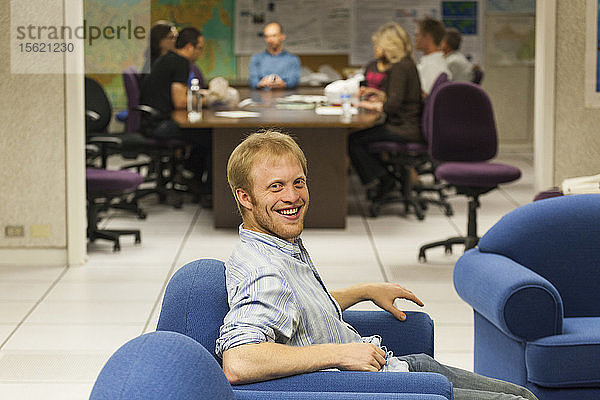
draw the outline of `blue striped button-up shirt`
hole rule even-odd
[[[306,346],[316,344],[361,342],[362,338],[353,327],[343,321],[340,306],[327,290],[300,239],[296,238],[294,244],[270,235],[247,230],[240,227],[240,242],[235,248],[225,267],[228,299],[230,310],[225,317],[216,344],[216,352],[219,356],[227,349],[244,344],[268,342],[281,343],[294,346]]]

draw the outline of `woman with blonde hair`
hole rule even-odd
[[[362,100],[358,106],[365,109],[385,112],[385,120],[382,124],[360,131],[352,133],[349,137],[349,153],[352,163],[362,182],[367,188],[374,189],[370,191],[373,199],[383,196],[393,188],[395,182],[378,159],[369,153],[367,149],[369,143],[383,141],[394,141],[402,143],[423,141],[420,125],[422,102],[420,81],[415,63],[412,56],[412,47],[409,36],[399,24],[390,22],[381,26],[372,37],[375,54],[382,65],[387,65],[386,73],[381,83],[381,90],[369,87],[362,87],[360,92]]]

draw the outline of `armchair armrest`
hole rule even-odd
[[[421,394],[389,393],[363,393],[341,392],[300,392],[264,391],[242,390],[234,390],[236,400],[269,400],[273,399],[282,400],[443,400],[447,398],[441,395]]]
[[[154,108],[150,106],[146,105],[138,105],[131,108],[132,110],[144,112],[149,114],[153,117],[157,117],[160,116],[160,112]]]
[[[322,392],[346,392],[369,393],[406,393],[439,395],[449,400],[453,398],[452,384],[442,374],[417,372],[387,372],[383,373],[373,372],[339,371],[321,371],[313,373],[293,376],[257,383],[235,386],[234,389],[246,390],[300,392],[310,390],[318,390]]]
[[[385,311],[362,311],[346,310],[343,314],[344,320],[353,326],[363,336],[380,335],[383,340],[382,344],[392,351],[398,356],[402,355],[424,353],[434,357],[434,327],[433,322],[428,314],[421,312],[409,311],[405,313],[407,317],[405,321],[399,321],[392,315]]]
[[[454,285],[460,297],[472,306],[474,310],[483,316],[506,334],[516,340],[533,340],[543,337],[562,333],[563,313],[563,303],[559,293],[551,283],[541,276],[509,258],[494,253],[484,253],[477,249],[472,249],[464,254],[457,262],[454,271]]]
[[[101,147],[106,146],[111,146],[119,147],[122,143],[122,139],[116,136],[112,135],[97,135],[99,136],[93,135],[95,136],[90,136],[86,138],[87,143],[93,144]]]

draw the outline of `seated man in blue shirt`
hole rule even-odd
[[[382,349],[380,336],[362,338],[354,328],[342,319],[342,311],[359,302],[370,300],[403,322],[407,316],[393,305],[395,298],[407,299],[421,306],[422,302],[409,290],[397,284],[384,282],[358,284],[345,289],[328,292],[300,238],[309,202],[306,159],[301,149],[289,136],[273,130],[251,134],[232,153],[227,164],[227,177],[243,220],[239,230],[241,240],[224,266],[230,311],[224,319],[216,345],[216,353],[222,357],[224,374],[232,384],[248,383],[331,368],[360,371],[413,371],[442,373],[453,383],[455,400],[535,400],[535,396],[525,388],[441,364],[423,353],[396,357]]]
[[[277,89],[293,88],[298,85],[300,78],[301,70],[300,61],[298,57],[282,49],[285,38],[282,28],[278,23],[270,23],[264,27],[264,36],[267,47],[265,51],[254,55],[251,59],[249,72],[250,78],[250,86],[253,88],[266,88]]]

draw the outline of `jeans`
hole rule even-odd
[[[362,183],[366,185],[386,175],[387,171],[379,159],[368,151],[368,145],[375,142],[388,141],[403,143],[407,143],[407,141],[397,134],[387,130],[384,125],[376,125],[376,126],[350,134],[348,140],[348,149],[350,158],[353,166],[359,176]]]
[[[414,355],[398,356],[397,358],[407,362],[411,372],[432,372],[444,375],[454,385],[454,400],[538,400],[530,391],[523,387],[507,382],[487,377],[468,371],[453,367],[442,365],[426,354],[412,354]]]

